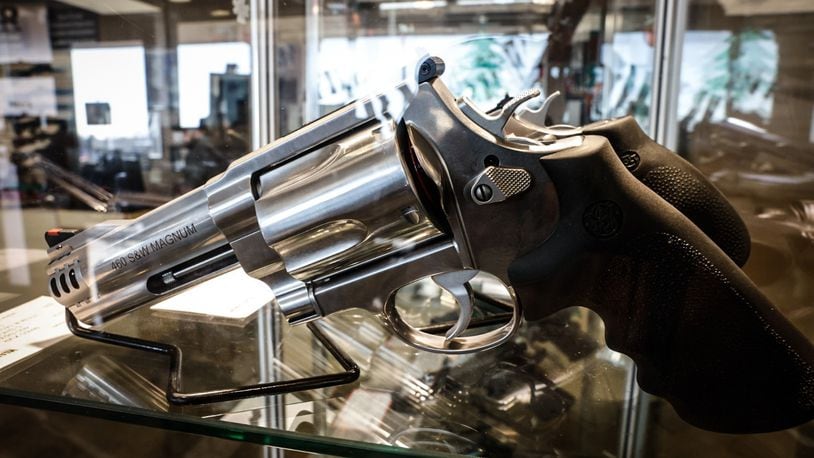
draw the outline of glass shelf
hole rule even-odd
[[[258,397],[212,404],[179,406],[168,403],[165,394],[170,358],[67,336],[33,355],[0,370],[0,402],[27,406],[317,453],[337,455],[404,456],[539,454],[597,455],[609,450],[618,455],[624,446],[632,385],[630,360],[604,347],[601,321],[588,310],[574,308],[530,324],[524,324],[513,341],[498,348],[469,355],[451,356],[418,351],[396,339],[374,316],[356,309],[319,321],[318,327],[360,366],[362,376],[352,384],[276,396]],[[338,372],[342,369],[305,326],[288,326],[268,303],[246,319],[234,320],[169,312],[143,307],[104,326],[106,331],[177,345],[182,350],[181,389],[192,392]],[[0,305],[0,313],[42,295],[37,286],[44,285],[44,259],[28,265],[32,287],[20,289]]]

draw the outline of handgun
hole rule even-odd
[[[669,401],[683,420],[712,431],[747,433],[784,429],[810,420],[814,411],[814,348],[739,269],[748,256],[749,236],[737,213],[704,177],[682,159],[649,139],[630,117],[576,127],[546,126],[520,107],[541,93],[527,90],[487,114],[465,97],[456,98],[442,81],[443,60],[432,57],[418,65],[415,80],[402,82],[390,91],[357,100],[241,158],[203,185],[133,220],[102,223],[77,233],[50,232],[48,278],[50,294],[86,326],[95,326],[237,267],[271,287],[277,306],[290,324],[301,324],[354,307],[378,314],[392,331],[413,347],[435,352],[468,353],[499,346],[513,336],[522,319],[536,320],[567,307],[584,306],[596,311],[604,321],[607,345],[635,360],[640,387]],[[428,277],[453,297],[460,312],[445,332],[428,333],[404,319],[395,303],[396,291]],[[504,322],[476,332],[469,328],[474,302],[470,281],[481,272],[493,276],[509,290],[511,312]]]

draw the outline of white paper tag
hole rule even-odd
[[[271,290],[265,283],[250,276],[239,268],[218,276],[167,299],[151,307],[152,310],[178,312],[189,314],[211,316],[239,320],[246,319],[263,306],[273,300],[274,296]]]
[[[71,334],[65,322],[65,308],[50,297],[42,296],[0,314],[0,369],[38,352]]]

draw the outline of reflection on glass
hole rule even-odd
[[[114,46],[97,48],[76,48],[71,51],[75,117],[78,137],[84,141],[103,140],[106,144],[121,147],[135,145],[149,138],[149,122],[147,102],[145,55],[143,46]],[[86,113],[89,104],[91,108],[106,105],[109,112],[110,122],[98,122],[93,113]]]
[[[811,90],[814,62],[810,58],[811,37],[814,32],[814,3],[782,1],[745,2],[730,0],[711,2],[693,0],[688,3],[679,79],[678,105],[674,107],[677,123],[678,153],[688,157],[733,202],[748,226],[752,241],[750,258],[744,269],[761,290],[809,339],[814,335],[814,240],[812,236],[811,198],[814,194],[814,94]],[[766,456],[807,456],[811,454],[810,439],[814,434],[810,425],[772,434],[728,438],[687,427],[662,401],[654,401],[645,434],[645,449],[652,452],[668,450],[675,456],[709,455]]]
[[[412,76],[415,64],[423,56],[429,54],[443,56],[447,67],[443,78],[454,94],[468,97],[483,107],[493,107],[509,93],[517,93],[527,88],[535,86],[540,62],[546,43],[546,33],[511,36],[491,36],[475,37],[455,34],[441,35],[375,36],[359,37],[351,41],[346,38],[331,37],[321,40],[318,57],[319,78],[319,113],[323,114],[354,99],[381,89]],[[368,67],[353,66],[346,63],[365,61],[376,62],[377,71],[371,72]]]
[[[236,8],[230,0],[213,0],[204,5],[171,1],[160,5],[143,2],[105,3],[78,1],[37,5],[10,4],[1,6],[0,63],[7,64],[0,73],[0,157],[12,166],[18,178],[3,183],[18,193],[20,206],[99,211],[140,211],[157,205],[221,172],[229,162],[249,151],[250,125],[250,54],[247,8]],[[38,227],[30,231],[39,233],[48,228]]]
[[[53,57],[52,49],[49,35],[47,15],[48,11],[44,5],[24,5],[20,4],[12,5],[5,4],[0,9],[0,31],[3,35],[0,39],[0,64],[52,62]]]
[[[772,115],[774,99],[773,95],[778,69],[778,47],[772,30],[747,29],[734,34],[729,31],[687,31],[684,40],[684,60],[677,111],[679,118],[687,130],[693,130],[698,123],[703,121],[722,122],[734,112],[754,116],[762,123],[768,122]]]
[[[332,389],[333,399],[327,404],[338,412],[332,418],[327,432],[332,436],[414,448],[486,456],[545,456],[555,453],[584,456],[598,456],[604,451],[617,450],[619,429],[617,419],[627,400],[622,387],[626,383],[627,359],[608,350],[597,337],[599,318],[584,309],[571,309],[553,315],[539,322],[525,324],[514,340],[495,349],[467,355],[446,355],[420,351],[410,347],[383,328],[376,317],[352,311],[335,315],[318,324],[343,345],[363,370],[359,384]]]
[[[612,42],[604,46],[603,61],[606,74],[602,76],[615,84],[608,85],[603,94],[604,102],[602,106],[597,106],[595,115],[597,119],[623,116],[629,114],[634,115],[638,123],[646,130],[650,123],[650,99],[652,91],[653,77],[653,47],[652,34],[640,31],[635,32],[623,32],[615,34]]]
[[[184,128],[197,128],[213,111],[210,102],[210,95],[217,96],[218,88],[212,85],[211,75],[222,74],[249,75],[251,69],[249,44],[241,42],[221,43],[208,43],[182,44],[177,46],[178,77],[181,82],[178,93],[180,126]]]
[[[0,108],[4,117],[22,116],[26,115],[39,117],[44,116],[55,116],[57,112],[57,103],[55,91],[55,79],[51,76],[35,76],[33,77],[16,77],[0,78]]]
[[[653,29],[653,4],[646,2],[577,0],[568,2],[525,0],[492,2],[479,0],[439,1],[364,1],[356,2],[315,0],[303,11],[281,7],[276,21],[277,71],[279,102],[277,116],[281,135],[356,98],[392,85],[412,75],[421,57],[429,54],[441,56],[448,65],[443,79],[456,96],[467,96],[485,110],[491,109],[505,97],[538,86],[546,95],[559,90],[565,97],[551,110],[553,121],[582,124],[605,117],[633,114],[647,127],[652,81]]]

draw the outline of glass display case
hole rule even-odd
[[[534,455],[564,452],[596,456],[607,449],[619,454],[624,442],[623,426],[630,394],[630,364],[627,359],[607,349],[596,336],[601,335],[601,322],[585,309],[558,314],[522,329],[512,343],[487,351],[457,357],[414,350],[390,333],[375,316],[353,310],[321,321],[318,325],[361,369],[361,379],[350,384],[274,397],[262,397],[196,406],[169,405],[165,396],[168,375],[167,358],[63,336],[59,342],[4,370],[3,398],[21,404],[108,417],[113,414],[121,420],[293,448],[339,455],[367,451],[380,455],[403,455],[408,447],[411,456],[436,453],[493,456],[513,453]],[[304,327],[288,327],[267,302],[269,296],[257,291],[242,298],[260,308],[246,317],[224,316],[222,302],[235,295],[223,294],[222,288],[250,290],[254,280],[237,271],[218,285],[200,285],[205,291],[181,293],[180,300],[198,299],[197,306],[214,310],[211,314],[172,310],[172,303],[144,309],[105,328],[109,331],[147,339],[173,342],[184,352],[179,384],[184,391],[206,391],[273,380],[288,380],[341,371],[334,359]],[[441,300],[434,292],[413,291],[406,306]],[[490,304],[478,304],[485,315],[497,313]]]
[[[132,218],[208,181],[239,157],[358,98],[412,77],[414,64],[428,54],[443,56],[448,66],[442,78],[456,96],[467,96],[485,110],[530,87],[563,94],[548,113],[553,121],[576,125],[631,114],[650,135],[696,165],[733,203],[748,226],[754,242],[746,273],[810,339],[814,334],[811,281],[811,152],[814,141],[814,95],[810,92],[812,64],[804,51],[812,42],[814,10],[804,2],[600,0],[483,0],[115,1],[107,5],[80,0],[0,4],[0,95],[4,116],[0,129],[0,176],[2,211],[0,254],[0,402],[198,434],[272,447],[242,452],[269,455],[308,453],[347,456],[686,456],[691,454],[754,457],[811,455],[812,424],[777,433],[737,436],[705,432],[682,421],[668,403],[639,390],[632,360],[606,347],[602,319],[586,308],[570,308],[521,327],[515,338],[500,347],[467,355],[445,355],[417,350],[400,341],[374,314],[352,309],[314,323],[319,335],[285,322],[265,285],[236,270],[164,301],[144,306],[100,327],[106,332],[171,344],[181,349],[172,368],[169,357],[72,337],[65,324],[64,308],[48,298],[44,233],[54,227],[83,228],[108,219]],[[170,375],[180,392],[205,392],[344,372],[333,346],[358,366],[361,376],[352,383],[274,396],[259,396],[200,405],[175,405],[166,400]],[[436,288],[424,286],[400,292],[401,311],[431,329],[448,327],[455,306]],[[493,283],[484,278],[472,283],[479,295],[474,324],[488,327],[507,314]]]

